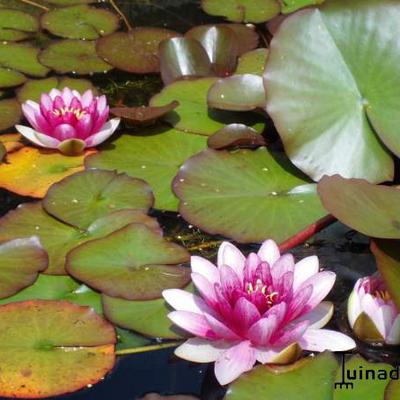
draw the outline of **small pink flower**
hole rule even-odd
[[[394,345],[400,344],[400,313],[395,304],[388,293],[386,285],[381,276],[378,274],[358,279],[348,301],[348,319],[351,327],[359,338],[367,341],[378,342]],[[358,323],[363,319],[369,323]]]
[[[355,347],[354,341],[345,335],[334,331],[321,329],[331,318],[333,311],[333,304],[329,302],[321,302],[329,292],[334,284],[336,275],[329,271],[319,272],[319,262],[316,256],[307,257],[296,264],[292,255],[281,255],[275,242],[269,240],[264,242],[257,254],[251,253],[247,258],[232,244],[224,242],[218,250],[218,268],[202,257],[193,256],[191,260],[192,280],[202,297],[177,289],[164,290],[163,296],[170,305],[177,310],[170,313],[169,318],[178,326],[197,337],[188,340],[175,350],[179,357],[196,362],[215,362],[215,374],[221,385],[230,383],[244,372],[250,370],[257,360],[261,363],[280,363],[294,345],[306,350],[315,351],[345,351]]]
[[[92,90],[88,90],[82,95],[75,90],[64,88],[63,90],[53,89],[48,93],[42,94],[40,104],[30,100],[22,104],[23,113],[33,128],[16,124],[16,129],[26,138],[38,146],[59,150],[66,154],[75,154],[81,152],[84,148],[97,146],[110,137],[117,128],[120,121],[117,117],[107,122],[109,115],[109,109],[105,96],[94,97]]]

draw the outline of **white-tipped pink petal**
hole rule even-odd
[[[317,305],[314,309],[307,313],[303,315],[294,321],[292,322],[297,323],[303,321],[308,321],[310,325],[309,324],[309,329],[317,329],[321,328],[327,324],[333,316],[334,308],[333,302],[325,301]]]
[[[83,107],[85,108],[89,107],[91,103],[92,103],[94,98],[92,90],[88,89],[90,90],[85,91],[81,97],[81,102]]]
[[[65,104],[66,107],[69,107],[74,96],[73,95],[72,90],[67,87],[66,87],[62,90],[62,94],[61,95]]]
[[[209,282],[204,276],[197,273],[192,273],[191,276],[193,282],[195,286],[203,298],[204,299],[208,302],[213,304],[217,304],[217,298],[215,292],[214,285]]]
[[[317,256],[310,256],[301,260],[295,264],[294,272],[294,276],[293,289],[294,291],[298,289],[301,285],[304,282],[312,276],[319,272],[319,261]]]
[[[49,97],[50,96],[53,101],[56,97],[61,96],[61,91],[57,89],[53,88],[49,93]]]
[[[280,256],[280,253],[278,245],[272,240],[266,240],[262,245],[257,254],[261,259],[262,260],[268,262],[271,267],[279,258]]]
[[[29,127],[21,125],[16,125],[15,127],[20,134],[33,143],[37,145],[42,147],[53,148],[57,148],[57,147],[60,143],[61,142],[56,139],[51,137],[40,133],[36,131]]]
[[[218,255],[218,259],[217,263],[219,268],[223,265],[226,265],[232,268],[236,273],[241,280],[243,276],[243,271],[245,263],[245,258],[241,251],[235,246],[228,242],[223,242],[219,248]]]
[[[400,343],[400,314],[398,314],[395,319],[392,326],[386,339],[386,343],[388,344],[395,345],[399,345]]]
[[[162,292],[162,294],[167,303],[177,311],[187,311],[195,313],[201,314],[205,311],[210,312],[209,307],[207,306],[202,298],[184,290],[178,289],[167,289]]]
[[[217,360],[232,344],[226,341],[222,340],[218,340],[212,341],[204,339],[198,338],[191,338],[181,345],[175,350],[175,355],[183,359],[194,362],[203,363],[213,362]]]
[[[168,318],[175,324],[184,330],[196,336],[207,338],[216,339],[217,337],[211,329],[205,317],[201,315],[195,313],[184,311],[174,311],[168,314]]]
[[[97,110],[100,116],[103,112],[104,112],[107,106],[107,101],[105,96],[103,95],[97,98]]]
[[[298,342],[301,348],[305,350],[311,351],[322,352],[326,350],[333,351],[348,351],[356,347],[356,344],[353,339],[339,332],[323,329],[307,329],[300,340]]]
[[[331,290],[335,282],[336,278],[336,274],[330,271],[324,271],[316,274],[307,279],[300,287],[299,290],[304,287],[311,285],[313,290],[311,296],[307,302],[307,306],[311,309],[320,303],[327,295]]]
[[[256,361],[255,350],[249,341],[243,341],[222,353],[215,363],[215,374],[218,381],[222,386],[230,383],[240,376],[243,373],[252,369]]]
[[[348,300],[347,307],[347,314],[349,323],[352,328],[353,328],[356,321],[362,312],[360,297],[357,291],[353,290],[350,295]]]
[[[192,272],[199,274],[205,277],[212,284],[216,283],[220,283],[220,279],[218,270],[214,264],[204,258],[197,256],[191,256],[191,266]]]
[[[120,119],[118,118],[114,118],[107,122],[102,128],[99,132],[85,139],[86,146],[89,147],[94,147],[108,139],[115,131],[120,123]]]

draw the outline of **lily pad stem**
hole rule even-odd
[[[22,2],[33,6],[41,9],[47,12],[51,10],[49,8],[35,2],[31,0],[19,0]]]
[[[115,353],[117,356],[133,354],[146,352],[151,351],[159,350],[167,348],[176,347],[182,343],[181,341],[177,341],[173,342],[159,344],[140,347],[117,350]]]
[[[129,22],[127,18],[117,5],[114,0],[109,0],[109,2],[114,9],[119,15],[124,22],[128,30],[128,31],[132,31],[133,29],[132,25]]]

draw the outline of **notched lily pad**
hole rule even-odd
[[[18,10],[1,8],[0,11],[0,40],[9,41],[18,41],[26,39],[39,30],[39,25],[38,20],[36,17],[24,12]]]
[[[67,39],[52,43],[39,54],[39,61],[43,64],[59,73],[68,73],[70,72],[83,75],[88,74],[106,72],[114,68],[108,63],[107,63],[97,55],[95,41],[88,41]]]
[[[54,35],[71,39],[78,39],[93,40],[106,35],[110,34],[118,29],[119,24],[119,20],[118,16],[110,11],[85,5],[76,5],[52,10],[42,15],[40,22],[42,27]]]
[[[68,254],[66,262],[66,269],[72,276],[99,291],[113,297],[118,297],[130,300],[149,300],[160,297],[163,289],[186,286],[190,280],[190,269],[179,265],[189,260],[189,254],[183,247],[165,240],[158,234],[141,224],[132,224],[115,232],[104,238],[88,242],[74,249]]]
[[[6,99],[4,100],[0,100],[0,131],[7,129],[13,126],[21,120],[22,114],[20,106],[16,99]]]
[[[174,37],[179,36],[178,32],[160,28],[153,28],[136,28],[128,32],[118,32],[99,39],[96,47],[98,55],[115,67],[122,70],[135,73],[156,73],[160,71],[160,65],[158,55],[158,49],[159,45],[163,40]]]
[[[0,396],[19,398],[36,398],[51,397],[78,390],[90,384],[94,384],[104,377],[112,368],[115,362],[114,346],[116,339],[114,328],[88,307],[82,307],[63,301],[37,301],[18,302],[0,306],[0,318],[2,322],[2,328],[0,332],[0,365],[2,376],[0,387]]]

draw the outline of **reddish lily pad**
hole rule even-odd
[[[161,74],[164,84],[168,85],[173,82],[180,79],[186,78],[211,76],[214,75],[211,66],[210,60],[203,46],[195,39],[183,37],[176,37],[162,41],[159,47],[159,53]]]
[[[231,23],[224,23],[222,24],[216,24],[216,26],[223,26],[227,27],[235,32],[236,36],[237,43],[239,47],[238,52],[239,50],[239,56],[253,49],[257,48],[260,39],[255,26],[251,24]]]
[[[20,121],[21,117],[21,109],[19,103],[14,99],[6,99],[4,100],[0,100],[0,131],[7,129],[11,127]]]
[[[36,398],[51,397],[78,390],[90,384],[96,383],[108,373],[114,365],[115,361],[114,345],[116,341],[115,333],[113,327],[88,307],[81,307],[64,301],[28,301],[8,304],[0,307],[0,316],[2,323],[2,328],[0,334],[0,365],[2,376],[0,387],[0,396],[19,398]]]
[[[119,20],[118,16],[110,11],[85,5],[76,5],[74,6],[66,7],[52,10],[42,15],[41,20],[41,26],[54,35],[66,38],[73,39],[93,40],[112,33],[118,29],[119,24]]]
[[[263,79],[261,76],[250,74],[245,74],[243,75],[234,75],[230,77],[216,81],[211,87],[208,93],[208,104],[212,107],[225,110],[238,111],[248,111],[265,107],[265,92],[263,84]]]
[[[72,250],[67,256],[66,269],[72,276],[99,291],[113,297],[118,297],[130,300],[150,300],[161,296],[162,291],[167,288],[182,287],[188,284],[190,277],[190,269],[178,265],[189,260],[189,255],[183,247],[165,240],[159,235],[143,225],[137,224],[132,224],[115,232],[104,238],[88,242]],[[113,254],[112,259],[109,254]]]
[[[43,206],[46,211],[57,219],[81,229],[87,229],[93,221],[105,216],[116,210],[129,209],[135,209],[140,211],[147,212],[154,202],[154,197],[148,184],[141,180],[129,177],[125,174],[119,174],[114,171],[94,170],[86,170],[68,177],[53,185],[48,191],[43,201]]]
[[[87,74],[104,72],[105,73],[113,68],[112,66],[104,61],[97,55],[95,41],[87,41],[67,39],[58,41],[52,43],[39,54],[39,61],[43,64],[59,73],[68,73],[70,72],[83,75]]]
[[[330,177],[324,177],[318,185],[318,192],[325,208],[343,223],[360,232],[366,235],[379,238],[400,239],[400,190],[394,187],[382,186],[373,185],[364,180],[356,179],[345,179],[338,175]]]
[[[29,286],[36,280],[38,273],[44,270],[48,267],[48,259],[47,254],[42,247],[37,237],[33,237],[25,239],[16,239],[0,244],[0,298],[8,297]]]
[[[299,173],[281,153],[273,153],[262,147],[256,150],[220,151],[209,149],[189,159],[181,168],[173,184],[174,191],[180,200],[179,211],[188,222],[197,226],[209,233],[223,235],[242,243],[263,241],[267,238],[271,238],[278,242],[282,242],[322,217],[326,214],[316,193],[316,186]]]
[[[39,24],[37,18],[27,13],[18,10],[8,9],[0,9],[0,40],[9,41],[18,41],[23,40],[28,38],[35,32],[39,31]]]
[[[268,55],[268,49],[264,48],[260,48],[255,50],[250,51],[242,55],[239,59],[235,74],[240,75],[246,74],[250,74],[262,76],[264,72],[267,59]]]
[[[160,65],[158,55],[158,46],[163,40],[174,37],[179,36],[178,33],[170,30],[158,28],[136,28],[128,32],[118,32],[99,39],[96,46],[98,55],[115,67],[122,70],[135,73],[156,73],[160,71]]]

